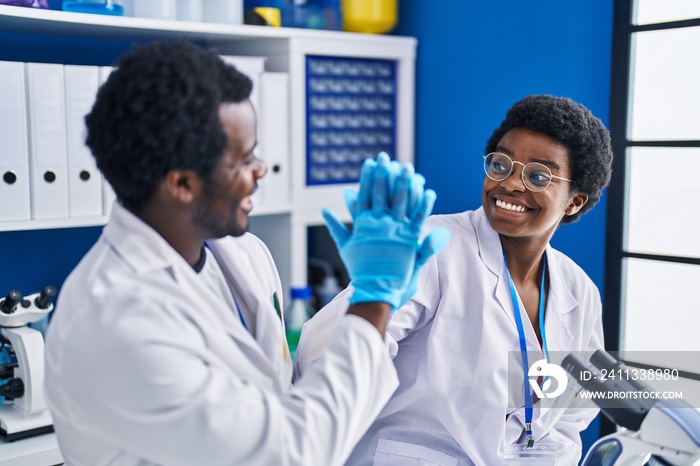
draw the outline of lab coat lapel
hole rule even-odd
[[[493,292],[493,296],[514,326],[516,326],[509,284],[505,270],[502,248],[498,233],[491,227],[485,214],[482,206],[476,212],[477,217],[475,222],[478,247],[480,256],[484,264],[497,278],[496,286]]]
[[[167,269],[178,287],[183,293],[183,297],[197,297],[197,301],[192,303],[190,317],[193,321],[200,322],[203,327],[207,328],[214,322],[220,326],[243,347],[251,360],[257,360],[256,366],[266,367],[265,357],[252,335],[242,326],[234,309],[214,295],[185,260],[152,228],[116,202],[109,223],[104,227],[104,237],[137,273],[145,273],[158,269]],[[221,348],[216,338],[210,338],[210,345]],[[220,354],[223,360],[227,359],[227,354]]]
[[[274,306],[272,293],[276,290],[263,280],[261,265],[252,263],[249,249],[259,246],[250,242],[243,247],[246,238],[235,238],[228,237],[210,242],[210,246],[226,277],[240,299],[238,303],[249,327],[254,334],[258,345],[267,358],[267,363],[273,366],[282,384],[291,382],[291,356],[287,353],[283,319],[278,315]]]
[[[549,244],[546,248],[550,286],[545,323],[548,347],[552,351],[569,349],[574,337],[567,328],[565,315],[579,305],[577,300],[567,286],[563,276],[562,265],[556,253]],[[497,283],[493,293],[494,298],[499,304],[515,328],[516,325],[510,288],[505,268],[501,243],[498,233],[492,229],[481,206],[476,212],[477,216],[475,223],[480,256],[486,266],[497,278]]]
[[[579,305],[578,301],[567,285],[567,280],[564,279],[562,264],[557,253],[548,245],[546,250],[550,287],[547,306],[547,311],[545,317],[545,326],[547,338],[548,349],[551,351],[572,351],[578,349],[571,346],[574,340],[574,337],[568,328],[566,314],[570,312]]]
[[[231,309],[229,304],[223,301],[208,288],[190,266],[176,268],[176,278],[183,289],[188,289],[188,295],[193,294],[201,299],[200,309],[217,314],[214,321],[223,324],[223,330],[242,348],[251,362],[262,370],[269,366],[266,358],[256,341],[240,321],[236,309]],[[222,355],[223,359],[227,359],[226,355]]]

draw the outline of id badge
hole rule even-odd
[[[558,454],[559,446],[554,444],[540,443],[536,442],[533,447],[528,449],[525,444],[506,445],[501,452],[501,466],[516,466],[520,465],[537,466],[556,466]]]

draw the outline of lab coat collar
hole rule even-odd
[[[476,210],[476,233],[480,256],[489,270],[495,275],[499,277],[499,289],[503,280],[509,292],[502,247],[498,233],[491,227],[482,206]],[[556,251],[548,244],[545,249],[547,258],[550,287],[549,299],[555,298],[557,304],[555,312],[562,314],[568,313],[577,306],[578,302],[569,287],[568,282],[563,274],[560,252]],[[506,304],[512,305],[509,293],[506,302],[501,302],[502,307]],[[496,299],[500,298],[497,293]]]
[[[550,350],[565,349],[573,342],[573,336],[566,326],[563,316],[577,307],[578,302],[571,290],[563,273],[562,255],[548,244],[545,250],[547,258],[550,287],[549,291],[545,325],[549,339],[548,344]],[[475,213],[475,228],[480,257],[486,266],[497,278],[497,284],[494,293],[494,297],[515,327],[516,326],[511,295],[503,258],[502,247],[498,233],[491,227],[482,206]]]
[[[497,284],[493,296],[514,326],[516,325],[513,313],[513,306],[504,264],[502,248],[499,235],[491,226],[482,206],[475,211],[475,218],[474,223],[479,255],[487,269],[497,277]]]
[[[215,319],[223,324],[224,330],[241,345],[247,347],[247,353],[259,368],[270,366],[264,352],[251,333],[242,326],[235,311],[229,312],[228,306],[213,294],[197,277],[196,273],[178,252],[173,249],[161,235],[132,213],[119,204],[115,203],[110,219],[103,231],[103,237],[129,266],[138,274],[144,274],[164,268],[183,289],[190,289],[187,294],[200,297],[201,303],[193,318]],[[275,368],[275,379],[283,383],[279,369]]]
[[[111,214],[110,219],[103,231],[103,236],[112,246],[126,263],[138,274],[142,274],[172,266],[173,261],[178,259],[183,262],[187,263],[158,232],[135,215],[115,201]]]
[[[570,280],[564,274],[564,267],[562,263],[563,255],[548,245],[546,249],[550,287],[549,298],[553,305],[559,315],[565,314],[571,311],[579,305],[578,301],[568,285]]]
[[[502,247],[498,233],[491,227],[482,205],[475,212],[475,227],[478,246],[480,256],[487,267],[493,274],[500,277],[504,268]]]

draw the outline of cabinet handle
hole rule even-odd
[[[10,170],[10,171],[5,172],[3,175],[3,181],[9,185],[13,184],[17,181],[17,177],[16,173]]]
[[[56,179],[56,173],[52,170],[48,170],[44,173],[43,177],[45,181],[49,183],[53,183]]]

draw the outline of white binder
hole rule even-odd
[[[0,61],[0,221],[30,220],[30,193],[27,121],[25,83],[25,64],[20,62],[8,62]]]
[[[67,169],[65,103],[63,64],[27,63],[27,85],[30,143],[31,213],[32,219],[68,218],[69,212]]]
[[[264,71],[265,65],[266,57],[250,56],[222,55],[222,60],[233,65],[236,69],[250,78],[253,82],[253,86],[250,99],[257,111],[259,109],[260,83],[260,78]]]
[[[290,115],[289,108],[289,78],[288,73],[274,72],[266,72],[261,75],[261,83],[260,104],[258,129],[261,158],[267,163],[268,173],[261,183],[264,187],[263,196],[263,202],[266,206],[284,205],[289,204],[290,196],[290,178],[291,174],[289,128]]]
[[[259,123],[261,116],[260,104],[261,88],[261,77],[264,71],[266,57],[222,55],[222,60],[235,66],[237,70],[250,78],[253,84],[251,94],[249,99],[256,111]],[[265,204],[264,196],[264,190],[267,189],[266,183],[262,183],[258,185],[258,189],[251,199],[255,208]],[[259,144],[255,151],[256,156],[260,157],[260,147]]]
[[[116,200],[116,196],[111,186],[104,177],[100,175],[102,179],[102,211],[103,215],[108,216],[111,212],[112,206]],[[112,66],[103,66],[99,68],[100,74],[100,85],[106,81],[109,75],[114,69]]]
[[[68,169],[69,213],[70,217],[98,217],[102,215],[102,175],[98,172],[94,159],[85,143],[86,131],[84,117],[91,110],[100,83],[99,68],[95,66],[64,65],[65,79]]]

